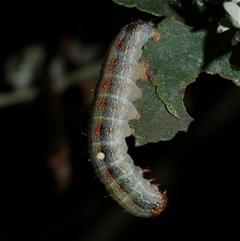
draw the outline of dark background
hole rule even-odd
[[[65,126],[68,134],[72,152],[71,159],[73,182],[70,188],[61,194],[54,189],[54,181],[51,173],[45,162],[50,146],[52,124],[46,110],[47,102],[45,96],[40,96],[30,105],[21,104],[7,108],[0,108],[0,210],[1,240],[72,240],[92,241],[97,240],[130,240],[134,239],[159,240],[214,240],[218,239],[237,240],[240,236],[238,223],[240,194],[239,187],[239,153],[240,89],[229,81],[216,76],[201,74],[197,81],[186,88],[185,101],[187,111],[195,119],[191,124],[187,133],[179,132],[173,140],[134,148],[132,144],[133,140],[129,139],[130,146],[129,150],[136,164],[142,167],[149,167],[154,171],[145,177],[156,177],[161,184],[160,189],[167,190],[169,201],[168,207],[161,215],[153,219],[137,218],[123,211],[108,195],[103,186],[96,178],[87,156],[87,137],[81,132],[86,132],[87,127],[88,113],[83,103],[83,93],[76,87],[71,87],[62,94],[61,100]],[[53,1],[1,1],[0,5],[1,17],[1,65],[10,53],[18,52],[27,41],[38,40],[46,46],[49,59],[53,55],[59,38],[66,34],[79,37],[86,42],[100,42],[106,47],[122,25],[136,19],[151,20],[153,16],[132,9],[119,6],[109,1],[98,1],[94,4],[71,1]],[[1,81],[1,91],[7,90],[6,85]]]

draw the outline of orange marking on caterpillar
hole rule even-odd
[[[160,214],[162,210],[160,209],[151,209],[150,214],[150,216],[158,216]]]
[[[115,47],[119,47],[123,40],[123,38],[120,38],[116,41],[115,46]]]
[[[109,66],[108,65],[109,70],[113,70],[115,63],[116,60],[115,59],[111,59]]]
[[[167,205],[167,203],[168,199],[166,195],[166,191],[162,192],[162,191],[159,192],[162,194],[162,198],[163,202],[161,208],[160,207],[156,209],[151,209],[150,214],[152,217],[155,216],[159,215],[162,211],[164,211]]]
[[[106,89],[108,89],[109,88],[111,83],[111,79],[109,78],[108,77],[103,85],[103,88]]]
[[[122,188],[120,188],[119,191],[122,192],[125,190]]]
[[[113,178],[111,174],[107,169],[106,171],[106,175],[107,179],[112,180]]]
[[[104,108],[106,100],[104,97],[99,104],[97,108],[98,108],[99,112],[100,111]]]
[[[97,126],[95,130],[95,134],[98,138],[101,134],[101,130],[102,124],[100,121],[97,125]]]

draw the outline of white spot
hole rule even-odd
[[[225,10],[226,11],[229,18],[233,25],[234,26],[237,28],[240,28],[240,8],[237,3],[233,2],[226,2],[222,4],[224,5],[223,6]]]
[[[104,153],[100,152],[96,155],[96,157],[97,159],[102,160],[106,157],[105,156]]]

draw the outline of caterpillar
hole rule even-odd
[[[136,99],[141,98],[141,91],[134,82],[143,74],[144,70],[138,62],[141,56],[144,44],[151,38],[156,42],[159,38],[159,33],[152,22],[145,22],[139,20],[123,27],[113,40],[108,50],[107,56],[102,66],[100,74],[100,78],[95,91],[95,95],[91,109],[88,134],[90,160],[98,177],[105,186],[111,197],[115,200],[128,212],[139,217],[153,217],[159,215],[165,208],[167,204],[167,198],[164,192],[160,192],[156,185],[152,184],[147,180],[143,178],[143,170],[139,167],[134,165],[132,158],[127,153],[127,145],[124,138],[134,133],[127,122],[131,119],[135,119],[139,118],[139,114],[136,108],[132,103]]]

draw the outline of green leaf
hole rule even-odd
[[[233,81],[237,86],[240,86],[240,75],[239,68],[238,66],[238,71],[232,68],[231,67],[229,61],[231,54],[230,52],[229,52],[218,58],[213,60],[205,70],[207,73],[212,74],[218,74],[222,77]],[[239,53],[238,55],[238,64],[239,62]]]
[[[156,16],[162,17],[163,16],[167,16],[171,15],[176,17],[178,20],[183,19],[177,13],[175,9],[177,7],[181,8],[179,7],[181,6],[180,1],[166,0],[113,0],[115,3],[126,6],[127,7],[135,7],[140,10],[146,12],[147,12]],[[175,3],[176,5],[173,4]]]
[[[131,121],[131,125],[135,130],[134,137],[135,135],[137,145],[142,145],[151,142],[156,142],[162,140],[168,140],[174,137],[179,130],[187,130],[188,126],[192,119],[186,112],[183,102],[184,91],[188,84],[192,83],[200,73],[204,71],[213,74],[219,74],[225,78],[230,79],[239,85],[240,80],[240,72],[232,69],[229,63],[230,52],[229,48],[224,47],[228,41],[231,42],[231,34],[221,34],[217,35],[213,38],[209,38],[209,32],[206,30],[195,31],[171,18],[167,17],[157,26],[161,36],[159,41],[155,42],[151,40],[145,45],[142,58],[150,61],[152,68],[158,70],[157,76],[153,79],[153,83],[157,86],[157,94],[154,86],[148,83],[141,83],[140,86],[143,92],[143,98],[134,103],[139,111],[141,116],[140,120]]]
[[[141,118],[138,120],[134,120],[130,121],[131,128],[134,128],[135,144],[136,146],[140,146],[150,142],[157,142],[161,140],[170,140],[175,136],[178,131],[186,131],[189,124],[192,120],[192,118],[186,114],[185,110],[182,109],[181,116],[179,119],[169,113],[163,103],[159,98],[156,92],[156,89],[154,85],[146,83],[138,83],[138,85],[141,89],[143,93],[142,99],[134,102],[134,104],[139,111]]]
[[[167,18],[161,22],[158,29],[161,35],[160,40],[156,43],[150,40],[145,47],[146,51],[144,53],[143,57],[149,60],[152,64],[152,68],[157,69],[159,73],[154,80],[154,84],[158,87],[157,91],[160,98],[166,105],[168,110],[176,117],[180,117],[183,107],[182,101],[185,88],[189,83],[193,82],[200,72],[200,69],[203,64],[204,39],[206,35],[206,31],[193,32],[192,29],[170,18]]]

